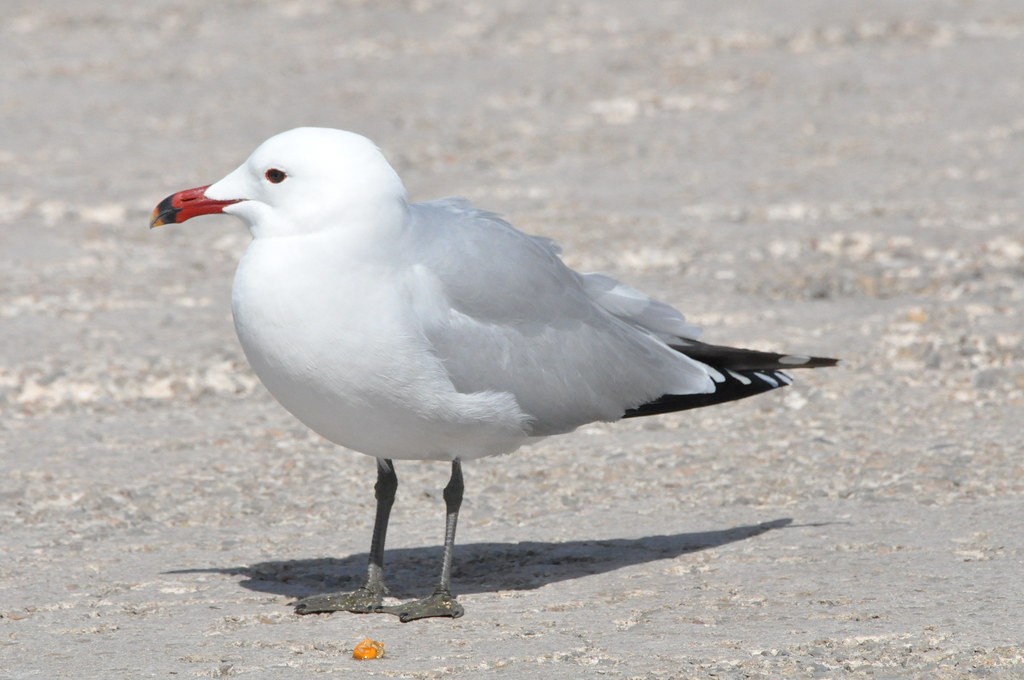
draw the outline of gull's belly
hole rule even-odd
[[[408,320],[414,319],[400,290],[392,286],[357,285],[381,280],[367,273],[359,277],[318,276],[314,262],[304,261],[305,268],[288,267],[285,275],[278,269],[287,264],[277,257],[271,263],[261,262],[251,246],[236,272],[232,304],[237,334],[250,365],[271,394],[303,423],[332,442],[372,456],[402,459],[467,459],[512,451],[526,440],[521,413],[508,413],[507,404],[478,403],[471,395],[456,394],[441,365]]]

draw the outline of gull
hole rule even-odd
[[[456,527],[464,489],[462,461],[513,452],[521,446],[592,423],[680,411],[744,398],[791,384],[785,369],[833,366],[835,359],[725,347],[699,341],[700,330],[674,308],[601,273],[578,273],[565,264],[554,241],[519,231],[502,218],[458,198],[409,203],[402,181],[373,141],[349,131],[305,127],[283,132],[265,141],[238,168],[216,183],[172,194],[156,206],[150,227],[182,222],[200,215],[223,213],[242,219],[253,237],[237,267],[232,289],[232,310],[237,337],[254,372],[281,405],[309,428],[336,444],[376,458],[376,512],[365,584],[353,592],[314,595],[295,602],[296,612],[389,612],[406,621],[428,617],[460,617],[464,611],[450,587]],[[384,544],[397,486],[394,460],[449,461],[452,471],[444,493],[446,520],[441,574],[437,586],[427,598],[385,607]]]

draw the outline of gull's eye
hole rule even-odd
[[[287,178],[287,174],[283,171],[276,168],[270,168],[265,173],[265,178],[270,182],[274,184],[280,183]]]

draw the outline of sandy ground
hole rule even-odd
[[[1020,453],[1024,394],[1024,201],[1024,13],[1019,2],[606,2],[198,2],[5,0],[0,25],[0,448],[0,678],[305,677],[324,674],[412,678],[1024,677],[1024,458]],[[372,511],[373,462],[308,435],[253,379],[234,338],[229,312],[230,276],[248,235],[233,219],[206,218],[152,233],[145,228],[153,205],[172,191],[217,180],[270,134],[303,123],[355,129],[380,142],[417,199],[459,193],[561,243],[572,266],[606,270],[679,306],[716,342],[843,356],[848,367],[804,374],[786,391],[699,412],[587,428],[507,457],[469,464],[454,584],[467,616],[405,624],[387,616],[295,616],[288,605],[298,596],[354,585],[364,569]],[[390,539],[390,585],[404,599],[430,590],[438,563],[445,465],[405,464]],[[383,661],[355,662],[350,649],[366,634],[386,642]]]

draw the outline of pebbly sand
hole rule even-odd
[[[1024,436],[1024,200],[1024,14],[1017,2],[563,2],[253,2],[6,1],[0,26],[0,329],[0,678],[297,677],[499,678],[1003,678],[1024,677]],[[797,373],[794,387],[739,403],[671,416],[589,427],[507,457],[468,464],[453,588],[468,611],[463,618],[402,624],[390,616],[295,616],[288,604],[299,596],[356,585],[364,570],[372,513],[373,462],[315,438],[273,402],[248,369],[232,332],[229,307],[231,275],[248,236],[236,220],[208,218],[149,233],[148,213],[165,194],[222,177],[269,134],[305,123],[357,130],[379,142],[417,199],[458,193],[507,216],[520,228],[557,239],[574,268],[605,270],[682,308],[712,342],[845,357],[844,368]],[[434,584],[443,525],[444,464],[403,464],[389,541],[389,585],[402,599],[422,595]],[[367,635],[387,645],[382,660],[355,662],[351,648]]]

